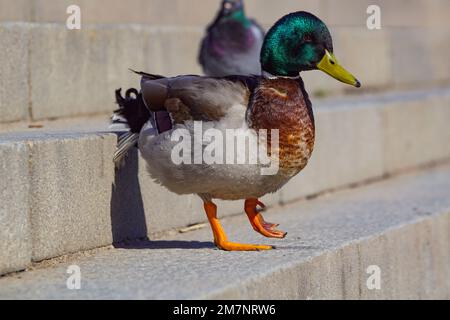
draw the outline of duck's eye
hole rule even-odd
[[[313,42],[313,38],[312,35],[308,34],[303,37],[303,42],[308,43]]]

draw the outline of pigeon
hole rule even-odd
[[[243,0],[223,0],[218,15],[211,25],[207,29],[206,34],[201,44],[199,58],[199,62],[203,69],[204,74],[208,76],[219,77],[230,75],[261,75],[261,69],[259,61],[260,53],[264,39],[264,30],[253,20],[248,18],[245,13]]]

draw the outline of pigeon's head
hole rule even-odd
[[[244,8],[243,1],[244,0],[224,0],[222,1],[221,12],[221,16],[224,17],[229,17],[237,13],[242,12]]]

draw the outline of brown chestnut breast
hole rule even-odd
[[[310,100],[305,90],[301,79],[294,79],[279,78],[275,79],[263,79],[255,90],[253,96],[247,119],[251,128],[255,130],[265,129],[268,130],[269,144],[270,146],[270,130],[275,129],[279,129],[279,148],[280,172],[286,175],[295,175],[305,167],[313,152],[315,137],[315,125]]]

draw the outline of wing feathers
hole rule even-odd
[[[255,78],[253,77],[238,77],[216,78],[193,76],[183,76],[172,78],[165,78],[151,79],[147,76],[144,76],[142,82],[142,94],[145,102],[149,109],[153,111],[158,111],[167,110],[178,124],[188,120],[217,121],[226,116],[229,110],[236,105],[248,106],[250,93],[253,89],[252,80],[246,78]]]

